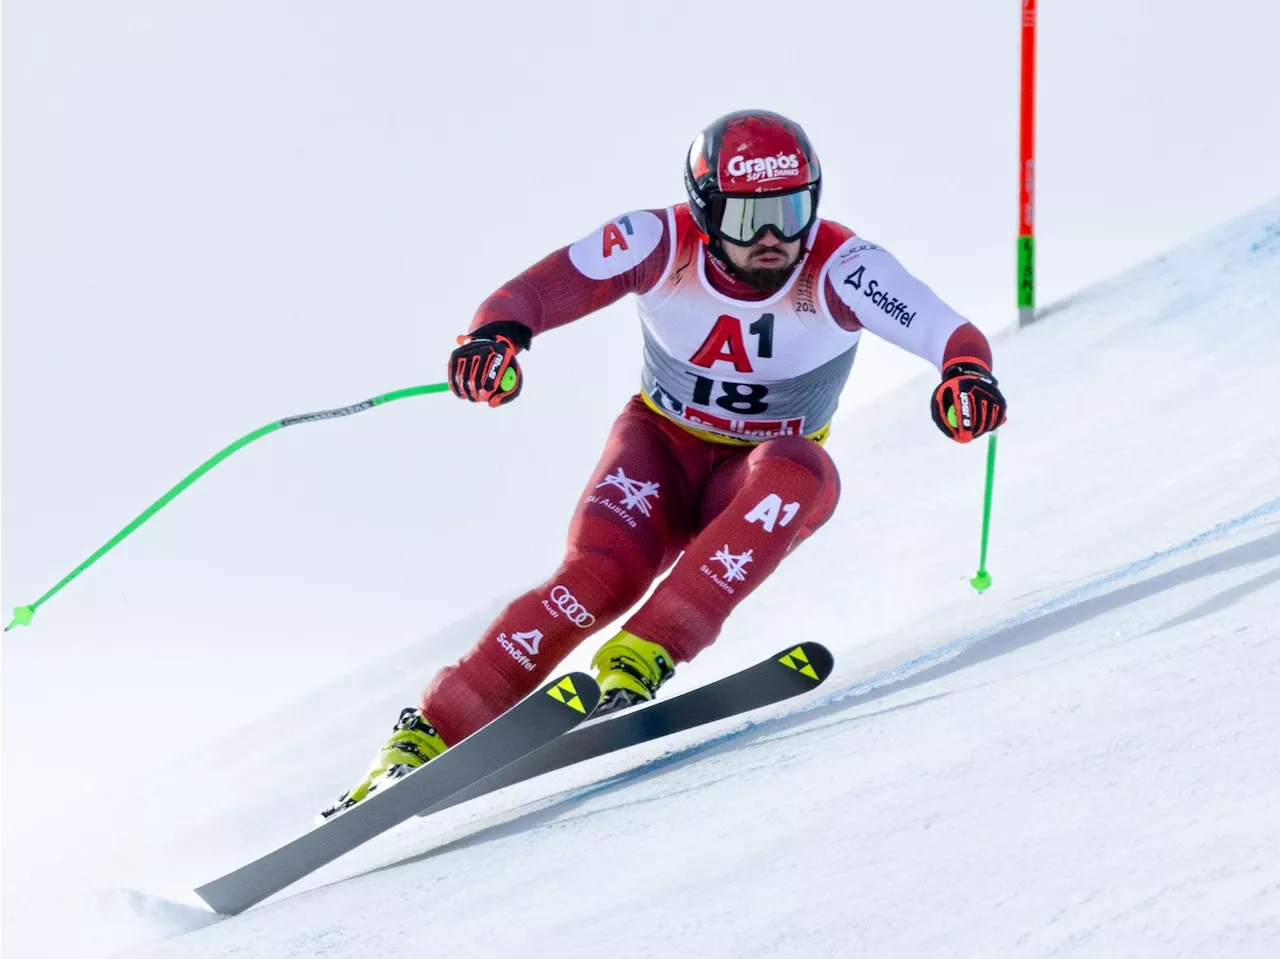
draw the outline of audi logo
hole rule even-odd
[[[557,608],[561,610],[572,623],[581,628],[588,628],[595,623],[595,616],[579,603],[575,596],[562,585],[558,585],[551,590],[550,598]]]

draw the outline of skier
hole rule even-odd
[[[837,470],[823,447],[864,328],[938,366],[942,377],[929,402],[933,421],[951,440],[967,443],[1004,423],[1006,405],[993,374],[986,337],[882,249],[835,222],[817,219],[822,174],[813,148],[800,126],[774,113],[750,109],[718,118],[693,141],[684,171],[688,203],[620,215],[501,286],[480,308],[449,359],[448,384],[458,397],[496,407],[516,400],[524,384],[517,356],[540,334],[593,313],[630,293],[637,294],[644,339],[640,392],[623,408],[570,524],[565,560],[544,584],[508,604],[467,655],[435,676],[416,707],[406,708],[363,779],[321,815],[328,816],[360,801],[373,789],[418,767],[486,724],[537,687],[578,644],[635,605],[666,570],[671,572],[592,659],[602,693],[599,714],[651,700],[673,671],[712,643],[732,610],[831,516],[840,493]]]

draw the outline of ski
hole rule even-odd
[[[317,827],[260,858],[194,890],[215,911],[228,916],[239,913],[389,829],[574,728],[592,713],[601,695],[594,679],[585,673],[574,672],[556,678],[481,729],[409,775],[370,794],[367,798]]]
[[[728,718],[803,694],[818,686],[832,673],[833,655],[820,643],[806,642],[788,648],[734,674],[676,696],[623,711],[616,716],[598,718],[543,745],[502,768],[425,808],[417,814],[424,817],[489,793],[580,762],[718,720]]]

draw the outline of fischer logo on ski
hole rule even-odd
[[[778,661],[789,668],[793,669],[814,680],[821,681],[807,657],[802,647],[798,645],[794,650],[780,657]],[[797,662],[804,664],[797,666]]]
[[[574,686],[572,676],[567,676],[548,690],[548,695],[552,698],[585,715],[586,710]]]

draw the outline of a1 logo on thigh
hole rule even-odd
[[[793,520],[801,505],[797,502],[793,502],[784,504],[780,496],[771,492],[745,515],[744,519],[749,523],[759,522],[764,528],[766,532],[772,533],[776,526],[785,527]]]

